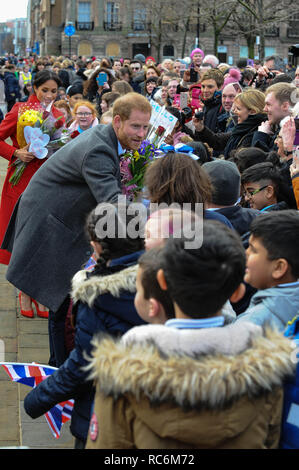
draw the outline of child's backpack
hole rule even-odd
[[[289,379],[284,386],[284,399],[281,435],[280,448],[285,449],[299,449],[299,314],[291,320],[293,321],[288,322],[284,334],[295,342],[296,346],[294,349],[292,361],[293,360],[297,362],[296,371],[293,379]]]

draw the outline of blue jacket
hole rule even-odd
[[[297,363],[295,375],[287,380],[284,387],[284,399],[282,421],[280,448],[287,449],[299,449],[299,374],[299,314],[293,320],[289,322],[284,333],[286,337],[287,337],[294,341],[296,347],[293,354],[292,360]]]
[[[18,81],[14,73],[6,71],[5,71],[4,75],[5,93],[5,98],[7,102],[19,100],[21,97],[20,89]]]
[[[273,327],[277,327],[279,331],[284,331],[287,322],[292,320],[299,311],[299,282],[295,282],[288,284],[284,284],[271,288],[258,291],[252,298],[248,308],[245,312],[238,316],[236,321],[249,321],[259,325],[264,325],[269,324]]]
[[[49,410],[56,404],[69,399],[75,400],[71,421],[71,431],[73,435],[83,441],[87,438],[91,410],[94,397],[94,391],[93,382],[87,380],[88,373],[81,368],[89,363],[85,357],[91,355],[92,347],[92,339],[95,334],[101,332],[116,336],[120,336],[132,327],[144,323],[138,315],[134,306],[135,287],[137,267],[136,263],[141,251],[128,256],[115,260],[109,265],[117,272],[106,275],[91,275],[84,270],[77,273],[73,279],[72,299],[77,307],[76,322],[75,345],[68,358],[60,368],[35,388],[25,397],[24,406],[26,413],[33,418],[37,418]]]

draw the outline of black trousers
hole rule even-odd
[[[65,342],[65,328],[66,318],[68,310],[70,303],[70,297],[68,296],[64,301],[58,310],[59,311],[54,312],[50,310],[49,313],[48,323],[49,341],[50,357],[49,361],[49,365],[57,368],[64,363],[68,356],[68,354]]]
[[[86,443],[86,441],[83,441],[78,438],[75,438],[75,444],[74,448],[77,449],[85,449]]]

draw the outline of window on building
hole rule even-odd
[[[174,47],[171,45],[164,45],[163,50],[163,57],[174,57]]]
[[[246,46],[240,46],[240,58],[248,58],[248,47]]]
[[[119,24],[119,3],[111,2],[107,2],[106,7],[106,22],[108,27],[110,26],[112,27]]]
[[[288,37],[292,38],[293,37],[299,37],[299,13],[295,13],[291,18],[289,22],[288,35]]]
[[[90,22],[91,20],[91,3],[89,2],[79,2],[78,5],[78,22],[85,23]]]
[[[145,30],[146,28],[146,8],[137,6],[135,9],[133,15],[133,30]]]
[[[264,52],[264,56],[266,57],[275,56],[276,54],[276,48],[274,47],[267,47],[269,46],[265,47]]]

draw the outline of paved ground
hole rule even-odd
[[[4,370],[0,366],[0,447],[24,446],[37,449],[46,448],[73,448],[74,441],[69,429],[69,422],[63,425],[60,439],[54,438],[49,428],[44,416],[36,420],[32,419],[24,413],[23,402],[24,398],[29,391],[29,387],[11,382]],[[48,320],[37,317],[31,320],[20,316],[16,289],[5,280],[6,266],[0,265],[0,339],[4,341],[6,362],[35,362],[47,364],[49,359],[48,338]],[[7,167],[7,161],[0,157],[0,189],[1,191]]]

